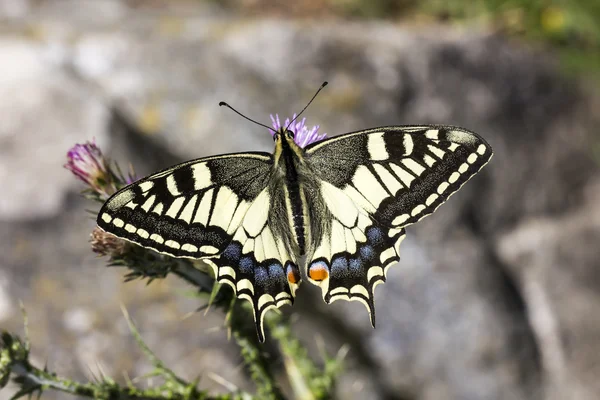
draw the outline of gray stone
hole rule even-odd
[[[66,161],[66,151],[75,143],[95,139],[99,145],[104,146],[108,143],[106,129],[110,115],[104,103],[81,83],[71,77],[47,59],[45,55],[48,49],[41,45],[18,37],[0,37],[0,59],[5,60],[0,67],[0,112],[3,117],[0,122],[0,178],[4,193],[11,193],[0,197],[0,220],[31,220],[58,215],[68,190],[76,187],[71,175],[61,167]]]

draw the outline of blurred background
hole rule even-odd
[[[294,328],[311,353],[317,355],[316,337],[322,337],[331,353],[347,342],[351,348],[336,390],[336,398],[405,400],[558,399],[600,399],[600,131],[600,2],[584,0],[418,0],[300,0],[293,3],[273,0],[0,0],[0,328],[22,332],[21,300],[28,311],[33,361],[72,379],[85,380],[102,370],[119,381],[148,372],[151,367],[134,343],[119,306],[125,304],[146,342],[175,372],[190,380],[201,374],[200,387],[223,393],[228,390],[210,378],[212,372],[243,389],[254,390],[234,343],[229,340],[219,311],[186,316],[200,304],[187,294],[191,288],[174,277],[151,283],[122,281],[126,270],[105,267],[106,261],[91,253],[88,241],[98,206],[78,196],[83,185],[63,168],[69,147],[92,139],[125,169],[130,161],[140,176],[184,160],[225,152],[273,149],[270,134],[217,105],[223,99],[254,119],[268,123],[271,112],[286,116],[300,110],[324,79],[330,83],[305,114],[309,126],[318,124],[329,135],[381,125],[439,123],[463,126],[480,133],[496,150],[492,162],[434,215],[409,228],[401,262],[390,270],[387,282],[376,290],[377,330],[371,328],[363,305],[338,302],[325,307],[317,290],[304,284],[292,309]],[[9,399],[14,386],[0,392],[0,399]],[[68,397],[47,392],[44,399]]]

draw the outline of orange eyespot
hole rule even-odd
[[[311,265],[308,272],[309,277],[313,280],[318,281],[322,281],[328,278],[328,270],[327,266],[324,262],[320,261],[322,262],[317,262]]]
[[[296,266],[288,265],[287,270],[287,279],[289,283],[293,284],[297,284],[300,280],[300,275],[298,270]]]

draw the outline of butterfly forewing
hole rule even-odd
[[[321,198],[331,216],[332,224],[326,223],[315,229],[319,234],[312,237],[308,254],[307,277],[322,288],[325,301],[330,302],[339,299],[362,301],[367,307],[374,325],[373,293],[375,285],[385,281],[387,269],[399,259],[399,246],[405,235],[404,227],[417,221],[433,212],[489,161],[492,155],[491,147],[476,134],[461,128],[446,126],[402,126],[379,128],[343,135],[313,144],[306,149],[306,158],[319,180]]]

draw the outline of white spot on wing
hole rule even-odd
[[[462,174],[463,173],[467,172],[468,168],[468,164],[466,163],[462,163],[458,170],[458,172]]]
[[[186,251],[192,253],[194,253],[198,251],[198,249],[196,246],[189,243],[187,243],[181,246],[181,250]]]
[[[404,134],[403,138],[404,154],[407,156],[411,155],[414,149],[414,143],[411,135],[409,134]]]
[[[199,250],[203,253],[208,254],[215,254],[219,252],[219,249],[213,246],[209,245],[202,245]]]
[[[160,235],[156,234],[152,234],[150,237],[150,239],[160,244],[164,243],[164,239]]]
[[[408,214],[403,214],[399,216],[398,216],[392,221],[392,225],[400,225],[407,221],[410,217]]]
[[[486,146],[482,144],[480,145],[479,145],[477,149],[477,153],[481,155],[484,155],[486,151]]]
[[[150,190],[154,185],[155,184],[151,181],[146,181],[141,183],[140,182],[139,186],[142,192],[144,193]]]
[[[449,187],[449,183],[445,182],[443,182],[438,186],[437,191],[439,194],[443,194],[445,190]]]
[[[384,132],[377,132],[368,134],[368,138],[367,147],[369,154],[371,160],[379,161],[383,160],[387,160],[389,156],[385,146],[384,136]]]
[[[429,129],[431,130],[427,130],[425,135],[428,139],[437,140],[439,131],[436,129]]]
[[[172,195],[174,196],[178,196],[182,193],[179,192],[173,173],[166,178],[167,188]]]
[[[177,242],[173,240],[167,240],[164,244],[169,247],[176,249],[180,249],[180,244]]]
[[[137,234],[141,237],[145,239],[147,239],[149,237],[149,233],[145,230],[141,228],[140,227],[137,231]]]
[[[477,154],[473,153],[468,156],[467,161],[470,164],[474,164],[478,157]]]
[[[435,194],[431,194],[426,200],[426,205],[429,206],[435,202],[439,196],[438,195],[434,193]]]
[[[416,216],[422,212],[426,207],[424,205],[420,204],[421,205],[417,205],[411,212],[411,216],[415,217]]]
[[[450,176],[448,180],[450,183],[454,183],[459,179],[460,175],[458,172],[453,172]]]
[[[113,221],[113,223],[115,226],[120,228],[124,226],[124,222],[123,220],[119,218],[115,218]]]
[[[195,190],[199,190],[204,189],[212,185],[211,174],[210,170],[204,161],[196,164],[192,165],[192,173],[194,181],[194,186]]]
[[[130,224],[126,224],[124,229],[129,232],[132,233],[136,232],[137,228]]]
[[[107,223],[110,223],[112,219],[112,218],[109,214],[105,213],[103,213],[102,216],[102,220]]]

